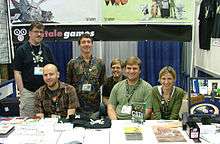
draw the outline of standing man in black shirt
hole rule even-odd
[[[20,116],[25,117],[31,117],[35,115],[34,106],[34,93],[38,88],[44,84],[42,74],[43,76],[43,66],[44,66],[49,63],[54,63],[54,60],[51,52],[48,47],[45,46],[42,42],[44,34],[44,27],[42,23],[38,22],[32,22],[30,26],[29,33],[29,40],[22,45],[16,49],[14,61],[14,75],[15,79],[20,95]]]

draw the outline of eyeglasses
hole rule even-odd
[[[45,31],[40,31],[36,30],[31,32],[35,33],[39,34],[37,33],[43,34],[44,32]]]

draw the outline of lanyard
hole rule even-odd
[[[162,89],[161,90],[161,109],[160,107],[161,111],[161,114],[163,119],[168,119],[168,117],[170,114],[169,107],[170,99],[171,99],[173,94],[175,90],[175,87],[172,87],[172,89],[169,95],[171,96],[167,99],[167,102],[165,99],[163,95],[164,95],[164,93]]]
[[[58,96],[53,96],[51,100],[52,100],[52,109],[56,111],[57,113],[60,109],[59,108],[59,101],[60,97]]]
[[[39,66],[40,61],[42,63],[44,58],[42,56],[42,52],[43,54],[42,49],[40,44],[39,49],[39,50],[37,54],[35,54],[32,46],[30,44],[30,46],[32,49],[31,54],[32,52],[33,58],[33,62],[38,64]]]
[[[51,102],[52,106],[51,104],[52,108],[52,110],[56,112],[59,112],[60,110],[59,102],[62,95],[59,91],[59,89],[55,90],[53,90],[53,91],[48,89],[48,93],[47,91],[49,97],[50,97]]]
[[[88,83],[90,79],[91,81],[92,76],[91,78],[91,75],[94,70],[95,69],[96,69],[95,63],[95,59],[93,57],[90,62],[88,63],[90,64],[85,63],[84,72],[83,72],[85,80],[86,80]]]
[[[128,98],[128,103],[130,103],[130,101],[135,91],[139,86],[141,82],[140,78],[138,81],[134,86],[132,90],[129,90],[129,87],[127,79],[126,82],[126,95]]]
[[[161,111],[161,115],[162,119],[169,119],[170,112],[169,109],[169,104],[170,100],[167,101],[167,103],[163,97],[161,100],[161,105],[160,109]]]

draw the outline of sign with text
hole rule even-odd
[[[10,21],[12,25],[17,24],[22,24],[29,23],[32,21],[41,21],[47,24],[51,24],[51,23],[63,25],[82,24],[106,24],[110,23],[119,24],[136,24],[147,23],[164,24],[168,23],[181,25],[181,24],[185,25],[193,22],[193,11],[194,1],[190,0],[84,0],[82,1],[76,0],[18,0],[9,0],[8,3],[10,17]]]

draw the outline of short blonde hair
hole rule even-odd
[[[161,77],[168,73],[170,73],[174,79],[175,81],[176,79],[176,73],[174,69],[170,66],[166,66],[162,68],[159,73],[159,79],[161,79]]]

